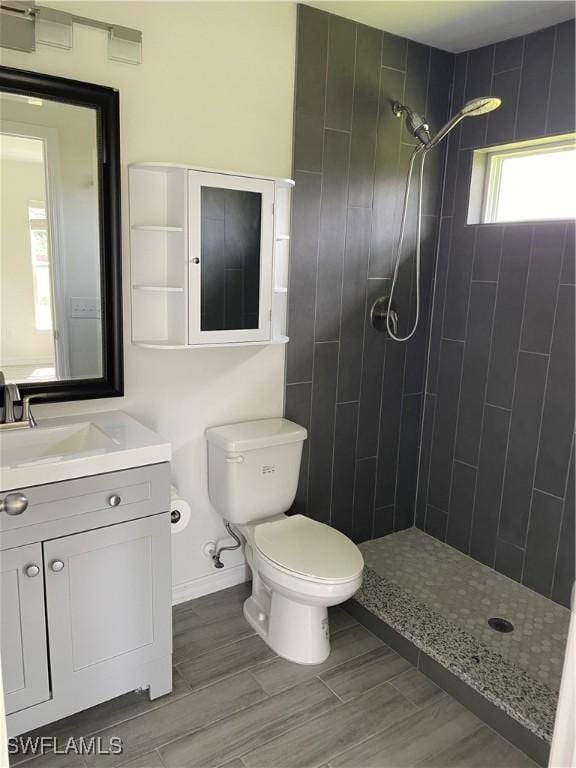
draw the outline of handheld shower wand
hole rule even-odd
[[[386,318],[386,330],[390,338],[398,342],[408,341],[414,334],[418,327],[420,312],[421,231],[424,165],[427,153],[441,142],[461,120],[467,117],[485,114],[499,107],[502,101],[496,97],[480,97],[469,101],[432,137],[425,119],[405,105],[396,102],[391,106],[395,116],[400,117],[405,116],[406,128],[420,142],[414,149],[410,158],[404,196],[402,213],[392,283],[387,305]],[[396,314],[393,307],[394,292],[397,284],[405,231],[412,175],[417,156],[421,157],[419,169],[416,221],[415,283],[416,295],[415,319],[411,330],[404,336],[397,335]]]

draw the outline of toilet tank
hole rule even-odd
[[[208,483],[210,500],[216,511],[227,521],[238,524],[248,523],[285,512],[290,508],[296,496],[303,443],[307,435],[306,429],[285,419],[275,418],[208,428],[205,433],[208,444]]]

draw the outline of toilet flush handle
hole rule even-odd
[[[239,464],[244,463],[244,459],[245,460],[243,455],[233,456],[228,454],[225,458],[226,462]]]

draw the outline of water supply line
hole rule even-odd
[[[224,564],[221,560],[221,554],[226,551],[235,551],[241,547],[241,540],[237,533],[232,528],[229,522],[225,521],[225,526],[228,533],[236,543],[235,545],[222,546],[218,547],[212,555],[212,558],[215,568],[220,569],[225,568]]]

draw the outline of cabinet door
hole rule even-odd
[[[87,686],[95,691],[101,688],[106,679],[120,679],[127,669],[171,653],[171,599],[170,530],[169,513],[158,515],[54,540],[44,543],[47,607],[53,696],[75,696]]]
[[[44,596],[44,583],[41,544],[34,544],[0,552],[0,646],[6,713],[9,714],[49,699],[49,689]]]
[[[273,181],[206,172],[189,171],[189,344],[269,341],[271,334],[274,186]]]

